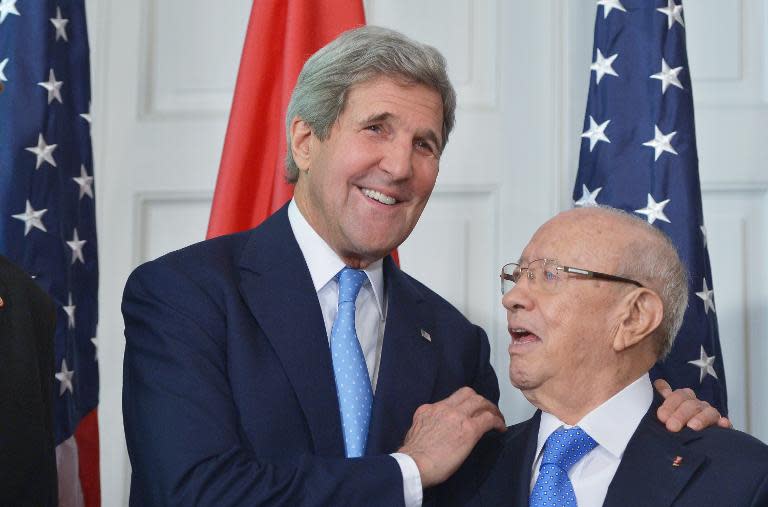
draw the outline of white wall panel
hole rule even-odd
[[[212,194],[208,192],[142,192],[137,195],[135,213],[137,226],[135,230],[136,236],[134,243],[136,264],[142,263],[183,247],[205,239],[212,198]]]
[[[693,78],[704,87],[704,83],[730,81],[726,86],[744,78],[742,70],[744,29],[743,23],[744,7],[742,0],[733,0],[726,2],[715,0],[694,0],[686,3],[684,14],[687,28],[689,56]]]
[[[768,392],[764,365],[768,363],[768,327],[766,317],[768,313],[768,265],[763,261],[768,255],[766,239],[768,220],[768,185],[745,186],[741,185],[717,186],[705,186],[704,197],[705,221],[708,232],[708,246],[713,272],[713,283],[724,364],[728,388],[730,415],[735,427],[768,441],[768,412],[765,408]]]
[[[174,114],[190,115],[211,114],[228,115],[232,91],[234,86],[251,4],[250,0],[229,0],[225,7],[211,2],[191,2],[187,0],[144,0],[144,22],[148,29],[148,36],[144,41],[142,82],[144,87],[144,113],[150,116]]]

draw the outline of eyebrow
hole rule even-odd
[[[426,139],[434,143],[437,148],[438,152],[442,153],[442,144],[438,138],[436,133],[431,129],[425,130],[417,130],[416,135],[417,137]],[[387,111],[383,113],[373,114],[361,120],[361,124],[380,122],[384,122],[396,117]]]

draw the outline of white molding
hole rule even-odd
[[[204,88],[194,89],[190,88],[177,90],[172,93],[158,88],[158,49],[158,21],[158,8],[161,0],[141,0],[141,21],[146,30],[146,37],[142,37],[140,44],[139,66],[141,73],[138,77],[140,83],[138,88],[141,95],[138,102],[139,111],[137,115],[140,120],[177,120],[200,119],[208,120],[226,118],[229,114],[242,51],[242,44],[238,53],[238,64],[234,70],[233,83],[231,88],[226,87],[217,89]],[[248,18],[249,10],[242,14]],[[196,34],[189,34],[190,38]]]
[[[148,219],[148,213],[152,206],[172,204],[211,204],[213,199],[213,191],[142,191],[134,194],[133,219],[133,250],[132,257],[134,266],[146,261],[146,247],[147,239],[145,234],[147,229]]]

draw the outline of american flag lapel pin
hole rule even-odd
[[[421,336],[426,340],[430,342],[432,341],[431,336],[426,330],[422,329],[420,331]]]
[[[683,461],[683,457],[679,456],[677,456],[673,459],[672,466],[675,467],[680,467]]]

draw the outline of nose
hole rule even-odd
[[[413,175],[413,147],[411,143],[399,140],[387,144],[379,165],[382,170],[390,175],[393,180],[407,180]]]
[[[527,276],[522,276],[519,280],[502,298],[502,304],[508,311],[527,310],[531,310],[535,304],[530,290],[530,286],[533,281]]]

